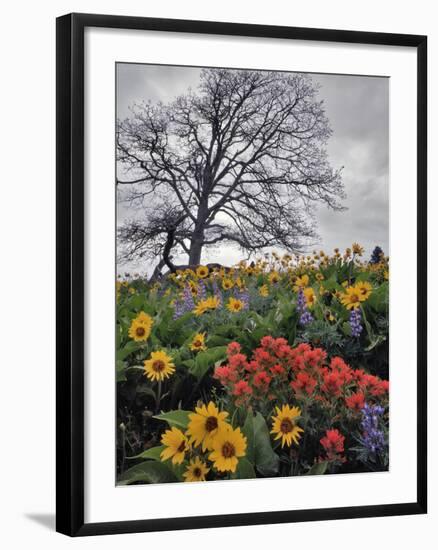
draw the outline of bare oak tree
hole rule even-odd
[[[331,131],[322,103],[316,99],[317,88],[309,75],[241,70],[208,69],[202,71],[198,90],[179,97],[171,105],[144,103],[132,107],[132,118],[117,122],[118,184],[126,201],[142,205],[144,216],[140,221],[128,221],[118,234],[129,257],[146,255],[160,257],[171,270],[175,267],[170,260],[171,250],[187,253],[189,264],[200,264],[202,248],[226,242],[234,243],[250,253],[274,246],[299,252],[305,243],[316,236],[311,206],[319,201],[335,209],[341,208],[338,199],[344,197],[340,171],[332,169],[328,161],[325,146]]]

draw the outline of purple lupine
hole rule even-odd
[[[216,295],[220,292],[216,279],[214,279],[212,283],[212,288],[214,295]]]
[[[175,306],[173,318],[174,320],[179,318],[184,314],[191,311],[196,307],[194,302],[192,293],[189,284],[184,289],[182,299],[175,302]]]
[[[207,295],[205,283],[201,280],[198,285],[197,292],[197,297],[199,300],[203,300],[206,299]]]
[[[299,320],[300,324],[304,326],[309,324],[314,320],[312,314],[308,310],[304,293],[301,287],[298,292],[297,301],[297,309],[300,316]]]
[[[362,333],[363,329],[361,322],[362,318],[361,311],[359,308],[356,308],[351,310],[349,320],[349,324],[351,329],[351,333],[353,337],[360,337],[361,333]]]
[[[220,305],[219,307],[222,307],[223,301],[223,296],[221,290],[220,290],[216,280],[213,280],[212,284],[212,288],[214,296],[218,298]]]
[[[373,454],[377,454],[384,450],[386,444],[384,433],[379,428],[379,422],[384,412],[384,408],[378,405],[370,405],[366,402],[362,410],[363,417],[361,423],[363,433],[362,438],[362,442],[365,448]]]

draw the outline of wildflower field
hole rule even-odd
[[[327,255],[321,251],[305,256],[268,254],[253,262],[242,262],[231,268],[211,264],[182,269],[150,282],[141,277],[126,277],[117,281],[117,462],[118,484],[208,481],[216,480],[377,471],[388,470],[389,395],[388,348],[388,259],[377,246],[370,259],[364,259],[360,245],[354,244],[351,249]]]

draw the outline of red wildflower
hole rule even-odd
[[[298,355],[294,360],[292,364],[292,367],[294,371],[304,370],[306,365],[305,364],[305,360],[303,356],[302,355]]]
[[[229,357],[236,354],[240,353],[241,349],[241,347],[239,343],[237,342],[231,342],[227,347],[227,356]]]
[[[261,366],[265,368],[269,368],[271,366],[276,363],[276,359],[269,354],[265,349],[261,348],[257,348],[254,352],[253,356],[254,360],[258,362]]]
[[[252,394],[252,389],[249,385],[247,381],[243,380],[239,380],[234,386],[233,395],[237,396],[241,396],[248,395]]]
[[[307,343],[300,343],[295,349],[297,355],[303,354],[307,351],[311,350],[311,346]]]
[[[282,365],[278,364],[277,364],[272,367],[270,367],[270,371],[274,376],[278,376],[282,377],[286,376],[286,370]]]
[[[340,458],[341,453],[344,452],[344,445],[345,437],[336,429],[326,430],[326,435],[320,439],[320,443],[324,448],[326,452],[327,456],[330,460]]]
[[[233,382],[237,379],[237,372],[228,365],[222,366],[216,367],[214,374],[214,378],[218,379],[224,386],[228,383]]]
[[[360,385],[363,379],[366,374],[364,370],[362,369],[355,369],[352,373],[353,377],[358,383]]]
[[[264,371],[261,371],[255,375],[253,380],[254,386],[259,387],[257,388],[267,389],[271,381],[271,377]]]
[[[345,399],[346,405],[349,408],[358,411],[362,409],[365,403],[365,396],[363,392],[359,391],[357,392],[352,394],[348,397]]]
[[[337,370],[341,371],[347,369],[349,369],[349,366],[344,362],[342,358],[335,356],[337,357],[333,357],[331,361],[330,366],[332,370]]]
[[[368,374],[364,374],[361,379],[358,383],[360,387],[364,389],[369,391],[370,395],[377,397],[382,395],[389,390],[389,382],[385,380],[381,380],[378,376]]]
[[[282,344],[277,347],[275,352],[277,357],[277,358],[290,360],[290,359],[292,355],[292,350],[289,345],[285,344]]]
[[[271,336],[265,336],[260,340],[261,347],[269,350],[273,350],[275,343],[275,341],[273,337]]]
[[[231,368],[237,369],[241,368],[245,368],[247,364],[247,359],[245,355],[240,353],[237,353],[229,357],[229,364]]]
[[[311,396],[317,383],[317,381],[305,372],[299,372],[297,375],[295,380],[291,382],[290,386],[293,388],[296,393],[306,393]]]
[[[339,396],[341,393],[341,388],[343,384],[343,381],[339,373],[335,371],[324,375],[323,381],[324,381],[323,385],[321,386],[321,390],[326,393],[333,396]]]
[[[316,349],[304,352],[304,360],[308,366],[313,368],[317,367],[321,365],[325,359],[327,355],[325,351],[320,348],[314,348]]]
[[[370,390],[370,395],[374,396],[375,397],[379,397],[388,391],[387,390],[386,381],[384,381],[378,380],[378,381],[372,384]]]
[[[254,360],[252,360],[246,364],[246,370],[250,373],[254,373],[260,370],[261,368],[258,362]]]

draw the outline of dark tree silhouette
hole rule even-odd
[[[340,171],[333,170],[328,161],[324,145],[332,133],[322,103],[316,99],[317,88],[309,75],[222,69],[202,70],[198,90],[179,97],[170,105],[145,103],[133,106],[131,118],[118,122],[117,133],[118,186],[124,199],[144,207],[144,218],[139,221],[128,221],[118,234],[128,256],[159,256],[170,269],[175,269],[169,257],[171,250],[188,253],[188,264],[200,264],[202,248],[224,242],[234,243],[250,253],[273,246],[299,252],[308,241],[316,236],[311,206],[319,201],[334,209],[342,208],[337,200],[344,197]]]

